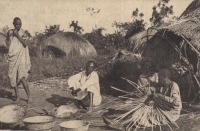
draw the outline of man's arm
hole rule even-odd
[[[14,30],[13,33],[15,37],[17,37],[20,42],[21,42],[24,47],[28,46],[27,45],[27,42],[24,41],[18,33],[18,31],[16,30]]]
[[[171,97],[163,95],[159,93],[157,96],[158,98],[163,100],[169,103],[173,104],[173,106],[179,106],[181,100],[180,97],[180,93],[178,85],[174,83],[172,86],[171,91]]]
[[[77,85],[77,82],[79,82],[81,78],[82,74],[82,72],[79,73],[74,75],[70,77],[69,78],[67,82],[68,82],[69,88],[74,87]],[[74,89],[75,89],[76,88],[74,88]]]

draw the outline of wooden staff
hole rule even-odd
[[[124,91],[120,89],[116,88],[112,86],[110,87],[113,89],[124,93],[129,94],[131,92]]]
[[[130,84],[138,90],[136,91],[138,91],[144,95],[146,94],[144,93],[145,91],[137,84],[132,81],[127,79],[128,78],[120,77],[125,80]],[[141,92],[141,90],[142,90],[142,91]]]

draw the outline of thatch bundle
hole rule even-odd
[[[6,38],[5,35],[0,33],[0,46],[2,46],[6,47],[6,40],[5,42]]]
[[[58,33],[51,36],[46,39],[45,43],[45,47],[49,49],[55,53],[62,52],[64,55],[72,57],[77,56],[87,58],[95,57],[97,54],[95,49],[87,40],[80,36],[74,33],[70,32],[65,32],[61,33]]]
[[[145,30],[145,31],[140,32],[136,34],[129,38],[130,46],[131,49],[135,52],[137,52],[141,50],[142,47],[143,49],[148,40],[152,38],[155,33],[157,33],[157,32],[156,30],[152,30],[148,32],[148,31]]]
[[[200,13],[196,11],[199,9],[200,4],[200,0],[194,0],[186,9],[181,15],[180,18],[185,18],[193,16],[194,17],[199,17],[200,15],[198,14]]]
[[[8,50],[6,42],[6,36],[5,35],[0,33],[0,54],[4,54],[8,52]]]
[[[177,23],[173,24],[166,28],[167,30],[171,31],[175,34],[179,36],[184,37],[187,39],[189,39],[193,46],[199,50],[200,48],[199,44],[200,42],[200,34],[199,36],[200,29],[200,25],[199,27],[200,21],[200,17],[199,19],[195,18],[191,18],[193,19],[182,20]]]

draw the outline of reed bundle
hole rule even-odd
[[[152,131],[156,127],[154,126],[159,126],[160,131],[162,131],[162,125],[167,125],[171,131],[173,131],[172,127],[169,124],[171,123],[178,127],[179,128],[177,124],[172,120],[170,120],[170,117],[168,117],[169,114],[166,115],[166,114],[163,110],[159,108],[154,105],[148,105],[144,103],[142,103],[126,113],[122,115],[121,115],[113,120],[112,120],[110,124],[113,125],[115,125],[121,123],[125,127],[127,131],[133,130],[134,127],[134,131],[138,130],[139,129],[143,128],[143,130],[148,127],[148,128],[152,128]]]

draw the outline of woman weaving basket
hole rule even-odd
[[[144,103],[141,104],[137,106],[133,109],[122,115],[113,120],[110,120],[105,117],[103,117],[105,123],[109,125],[121,124],[126,127],[127,130],[131,130],[134,127],[139,128],[143,128],[150,127],[159,126],[161,131],[161,125],[168,125],[170,129],[172,130],[170,126],[169,125],[169,123],[172,123],[176,125],[175,121],[179,118],[181,109],[182,109],[182,105],[181,100],[179,88],[177,84],[169,79],[171,78],[171,74],[169,70],[167,69],[163,69],[159,71],[158,76],[158,81],[161,88],[157,89],[157,93],[153,93],[148,96]]]

